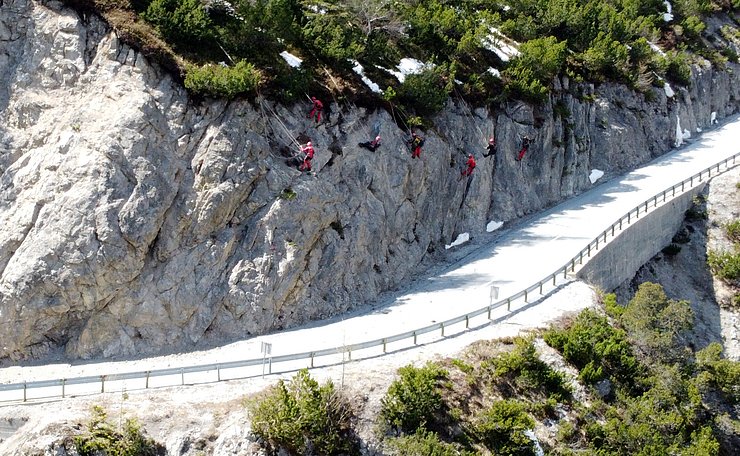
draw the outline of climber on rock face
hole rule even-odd
[[[358,143],[359,146],[367,149],[373,152],[379,147],[381,142],[381,138],[380,135],[377,135],[374,140],[366,142]]]
[[[494,137],[490,137],[486,149],[487,152],[484,152],[483,157],[488,157],[496,154],[497,150],[496,142]]]
[[[301,146],[301,152],[305,154],[302,164],[299,166],[299,170],[304,171],[311,171],[312,166],[311,162],[314,157],[314,149],[311,141],[308,141],[306,144]]]
[[[476,166],[476,162],[474,158],[473,154],[469,154],[468,159],[466,163],[467,165],[467,169],[461,171],[461,176],[463,177],[467,176],[471,176]]]
[[[421,150],[422,145],[423,147],[424,142],[424,138],[414,132],[411,132],[410,146],[412,150],[412,158],[420,158]]]
[[[517,161],[521,161],[524,156],[528,150],[531,140],[528,136],[525,135],[522,141],[522,146],[516,159]]]
[[[323,108],[323,103],[315,97],[311,96],[311,100],[313,104],[313,107],[309,114],[306,118],[312,119],[315,114],[316,119],[316,123],[320,123],[321,119],[321,115]]]

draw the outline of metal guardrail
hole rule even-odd
[[[417,346],[417,337],[436,331],[444,338],[446,328],[464,322],[466,331],[472,319],[485,314],[488,320],[492,320],[492,311],[505,305],[509,311],[512,303],[522,298],[528,303],[532,293],[543,295],[545,285],[555,287],[560,276],[565,279],[602,247],[617,236],[622,229],[661,204],[669,201],[694,186],[726,171],[735,165],[740,152],[707,168],[647,199],[621,217],[572,258],[550,275],[519,292],[473,311],[444,321],[398,334],[345,346],[285,355],[192,366],[60,379],[18,383],[0,384],[0,392],[18,392],[20,397],[1,398],[0,403],[15,402],[111,392],[117,389],[106,388],[106,384],[136,380],[143,380],[143,386],[126,385],[128,390],[155,388],[159,387],[211,383],[226,380],[256,377],[265,374],[265,367],[271,375],[274,365],[297,361],[308,360],[307,367],[316,368],[316,359],[342,354],[342,363],[347,355],[350,361],[353,353],[376,347],[382,346],[383,353],[387,353],[388,344],[409,339]],[[226,371],[260,366],[263,372],[253,372],[247,375],[228,376]],[[187,383],[185,374],[206,373],[215,373],[215,377],[199,381],[191,378]],[[156,378],[177,377],[179,382],[156,385],[151,384]],[[79,385],[95,386],[94,390],[70,392],[70,388]],[[30,397],[30,391],[54,389]],[[336,360],[321,365],[336,364]],[[295,370],[295,366],[282,371]]]

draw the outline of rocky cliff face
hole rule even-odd
[[[167,74],[124,44],[97,17],[82,17],[54,2],[3,0],[0,9],[0,313],[0,358],[38,357],[61,346],[71,358],[139,354],[189,347],[196,343],[244,337],[357,308],[405,281],[425,262],[444,254],[444,245],[460,233],[483,234],[488,220],[510,221],[590,188],[589,173],[596,168],[612,174],[634,167],[674,147],[677,119],[691,132],[709,126],[712,111],[721,119],[740,108],[740,67],[731,64],[725,71],[694,66],[694,83],[671,98],[656,88],[654,102],[619,85],[575,85],[563,77],[551,99],[540,108],[518,103],[471,111],[466,105],[450,103],[428,132],[421,160],[412,160],[404,142],[409,134],[396,126],[389,113],[331,105],[329,119],[317,126],[306,119],[306,105],[280,106],[268,101],[194,102]],[[317,150],[313,177],[288,166],[279,149],[291,143],[292,136],[311,137]],[[383,146],[375,154],[357,147],[380,121]],[[478,166],[467,190],[459,171],[468,152],[477,152]],[[495,133],[500,149],[495,157],[481,158],[486,136]],[[523,134],[534,140],[522,163],[514,160]]]

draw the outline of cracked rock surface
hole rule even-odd
[[[634,167],[670,150],[675,141],[677,115],[685,129],[708,128],[712,111],[720,118],[738,111],[740,68],[730,63],[726,72],[696,65],[691,88],[676,88],[673,99],[657,88],[653,102],[619,85],[577,85],[564,78],[557,80],[552,98],[539,108],[520,103],[475,109],[451,101],[428,132],[421,160],[412,160],[405,143],[409,134],[396,126],[388,112],[330,106],[327,122],[316,125],[305,119],[306,105],[282,106],[266,101],[191,101],[182,87],[157,66],[118,40],[111,28],[94,16],[84,18],[55,2],[2,0],[0,8],[0,313],[0,358],[20,359],[62,355],[77,358],[151,354],[224,342],[299,324],[370,304],[381,292],[394,289],[444,255],[444,246],[461,233],[482,234],[489,220],[512,221],[588,189],[591,169],[604,170],[607,177]],[[296,137],[310,137],[317,149],[313,177],[288,166],[280,148],[290,143],[286,130]],[[380,121],[383,146],[374,153],[357,147]],[[478,166],[470,183],[458,180],[468,152],[478,154]],[[500,150],[495,157],[481,158],[487,135],[495,134]],[[514,160],[524,134],[534,139],[522,163]]]

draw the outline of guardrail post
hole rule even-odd
[[[314,353],[312,352],[310,356],[310,368],[314,368]]]
[[[384,355],[386,352],[386,341],[385,337],[382,341],[382,347],[384,348],[382,348]]]
[[[61,379],[62,385],[61,383],[62,389],[61,397],[64,398],[65,398],[65,389],[66,379]]]
[[[611,236],[614,237],[615,235],[615,224],[613,224],[611,228]]]
[[[595,247],[597,251],[599,248],[599,237],[597,237],[595,241],[596,242]]]
[[[690,179],[690,186],[693,187],[693,175]]]
[[[509,298],[507,298],[507,311],[510,311],[511,301],[511,299]]]
[[[575,268],[575,259],[572,260],[571,268],[571,272],[574,272]],[[566,275],[565,273],[564,276]]]
[[[553,286],[557,285],[556,284],[556,274],[554,273],[552,277]]]
[[[487,315],[488,320],[491,320],[491,307],[489,304],[488,308]]]
[[[220,365],[215,366],[217,367],[217,382],[220,382],[221,380],[220,369]]]
[[[672,186],[672,197],[675,197],[675,186],[676,185]]]
[[[607,232],[608,230],[604,232],[604,238],[603,242],[606,243],[607,241]]]
[[[149,385],[150,371],[146,371],[145,384],[145,389],[148,389],[149,387]]]
[[[654,196],[654,207],[657,207],[657,196],[658,195]],[[647,204],[646,202],[646,206],[647,208]]]
[[[528,302],[528,292],[525,288],[524,293],[524,301],[527,302]]]
[[[413,333],[413,341],[414,345],[417,345],[417,335],[415,330]]]
[[[685,181],[682,181],[681,186],[682,190],[680,191],[684,192],[685,190]]]
[[[105,375],[101,375],[100,377],[101,383],[101,393],[103,393],[105,392],[104,388],[105,380]]]
[[[444,326],[444,322],[440,323],[441,333],[441,337],[445,337],[444,328],[445,330]]]
[[[664,189],[663,194],[663,202],[667,201],[666,200],[666,192]]]
[[[645,201],[645,211],[647,214],[648,210],[648,201]]]
[[[627,213],[628,220],[628,224],[631,223],[631,211]],[[620,224],[620,230],[621,228],[621,222]]]
[[[579,264],[583,265],[583,251],[581,251],[579,255]]]
[[[469,317],[467,314],[465,317],[465,328],[468,329],[469,329]]]
[[[563,274],[563,278],[566,279],[567,277],[567,265],[564,269]]]
[[[270,356],[268,364],[268,374],[272,374],[272,359]]]
[[[539,282],[539,294],[542,295],[543,293],[543,282],[541,282],[543,281]]]
[[[181,385],[185,385],[184,378],[184,368],[181,368]]]
[[[27,385],[25,381],[24,380],[23,389],[23,402],[26,402],[27,400]]]

